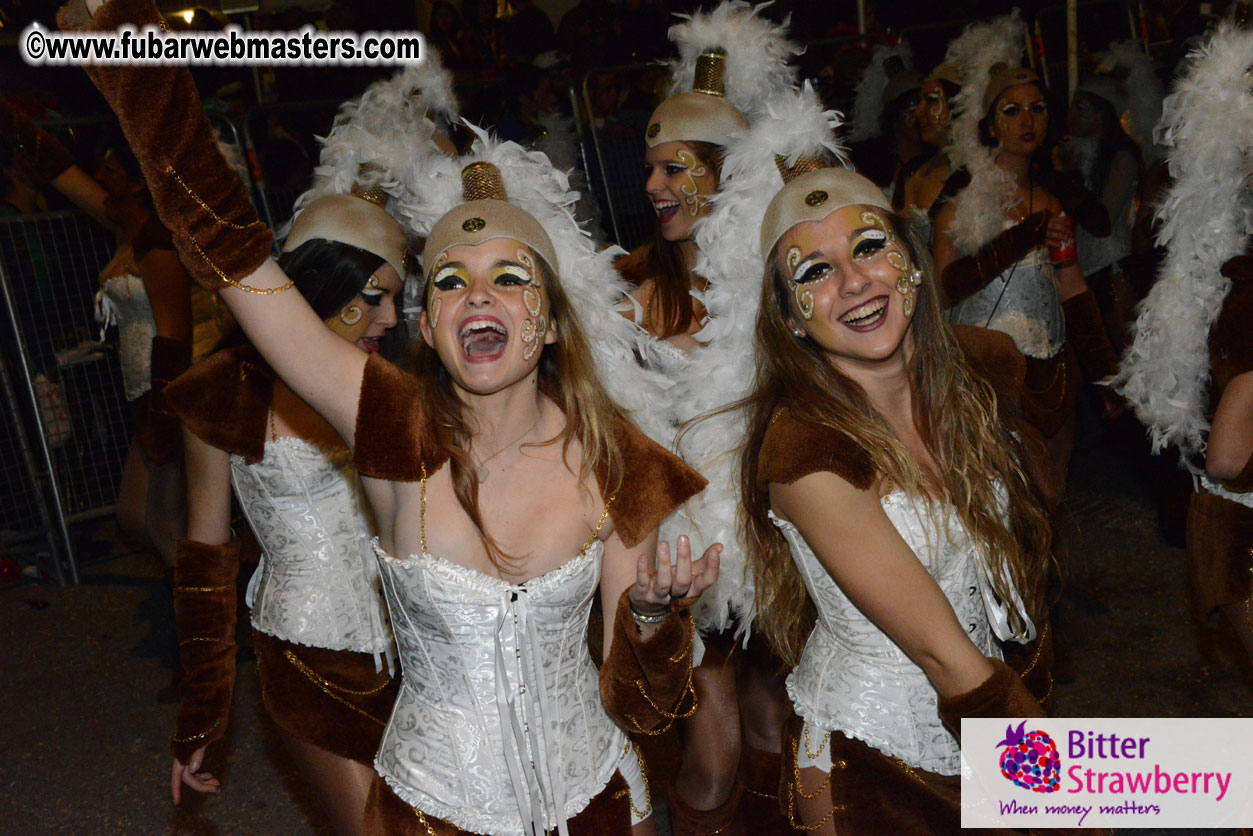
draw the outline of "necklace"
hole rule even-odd
[[[508,444],[503,446],[494,453],[476,464],[475,475],[477,481],[481,484],[486,481],[490,473],[486,465],[490,461],[515,445],[528,435],[538,424],[542,416],[542,411],[532,424],[521,434]]]

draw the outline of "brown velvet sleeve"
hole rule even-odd
[[[1253,256],[1245,255],[1230,260],[1223,266],[1223,273],[1233,279],[1232,287],[1224,300],[1222,309],[1210,333],[1209,345],[1214,388],[1221,392],[1232,379],[1238,375],[1253,370]]]
[[[1118,357],[1110,342],[1095,295],[1089,289],[1062,302],[1067,337],[1076,352],[1088,380],[1094,382],[1114,376],[1118,373]]]
[[[211,545],[183,539],[176,547],[174,599],[176,628],[178,633],[180,660],[184,673],[176,730],[171,743],[172,754],[185,764],[194,751],[220,738],[226,731],[235,678],[236,579],[239,569],[239,545],[234,541],[224,545]]]
[[[793,417],[791,410],[785,407],[776,413],[766,433],[758,458],[758,487],[763,490],[772,482],[790,484],[807,475],[817,472],[833,472],[856,487],[863,490],[871,486],[876,475],[868,454],[850,440],[829,428],[803,422]]]
[[[628,548],[642,541],[683,503],[704,489],[708,481],[677,457],[630,424],[624,422],[619,428],[617,436],[624,467],[622,484],[609,508],[609,515],[614,524],[616,534]],[[598,472],[597,477],[602,495],[608,495],[607,475]]]
[[[1048,218],[1048,213],[1036,212],[1020,223],[1006,230],[971,254],[955,260],[944,269],[941,280],[946,302],[950,306],[958,304],[984,288],[994,279],[1045,241]]]
[[[1046,716],[1039,704],[1027,689],[1018,675],[1003,661],[990,658],[995,670],[987,679],[970,691],[953,697],[940,696],[938,703],[939,716],[946,726],[960,739],[960,720],[965,717],[972,718],[989,718],[1002,717],[1021,718]]]
[[[628,589],[620,596],[613,623],[614,637],[609,655],[602,666],[599,677],[601,697],[607,713],[628,732],[654,735],[664,733],[675,720],[689,716],[696,708],[696,698],[692,683],[692,661],[691,656],[694,628],[691,614],[683,603],[677,603],[669,616],[647,640],[642,637],[631,614]]]
[[[272,253],[272,235],[259,220],[242,181],[223,159],[202,108],[195,83],[186,65],[89,65],[82,67],[112,108],[140,165],[160,220],[169,230],[182,261],[193,279],[212,290],[239,281],[255,271]],[[127,23],[137,27],[162,25],[162,18],[151,0],[110,0],[89,19],[81,0],[73,0],[57,13],[60,28],[108,31]]]
[[[432,473],[447,461],[447,455],[440,451],[422,409],[422,388],[416,378],[376,354],[372,354],[366,362],[359,399],[354,438],[354,461],[359,473],[369,477],[400,482],[420,482],[424,462],[428,473]]]
[[[268,415],[273,395],[274,373],[250,346],[216,352],[164,387],[164,400],[187,429],[210,446],[244,457],[250,464],[263,458]]]

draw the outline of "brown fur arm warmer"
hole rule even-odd
[[[239,545],[235,541],[222,545],[211,545],[183,539],[176,547],[173,592],[181,662],[184,672],[182,697],[171,749],[174,756],[185,764],[196,750],[220,738],[227,726],[235,679],[236,580],[239,570]]]
[[[239,281],[257,269],[272,252],[272,233],[259,221],[244,184],[223,159],[202,108],[194,81],[186,65],[87,65],[83,68],[114,111],[140,166],[162,223],[168,228],[183,263],[193,279],[210,290]],[[82,3],[65,5],[57,15],[62,30],[113,31],[123,24],[160,26],[163,21],[152,0],[111,0],[88,20]]]
[[[668,730],[674,720],[689,716],[696,709],[696,698],[692,683],[692,648],[694,629],[692,617],[684,602],[676,602],[670,615],[647,640],[642,637],[631,614],[628,589],[620,597],[613,624],[614,635],[611,650],[600,671],[600,691],[603,704],[611,717],[629,733],[660,734]]]
[[[1089,290],[1072,297],[1062,303],[1067,336],[1076,352],[1088,380],[1095,382],[1115,375],[1118,371],[1118,358],[1109,340],[1101,313],[1094,294]]]
[[[946,726],[960,739],[960,719],[965,718],[991,718],[1000,717],[1021,718],[1046,716],[1039,703],[1026,688],[1018,674],[1003,661],[989,658],[994,667],[993,673],[974,689],[953,697],[940,697],[938,703],[939,716]]]
[[[947,302],[950,306],[958,304],[984,288],[996,277],[1044,242],[1049,215],[1044,212],[1037,212],[982,246],[977,252],[954,261],[943,270],[941,280]]]

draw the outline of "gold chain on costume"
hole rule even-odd
[[[174,591],[179,592],[208,593],[225,591],[233,588],[227,584],[222,586],[206,586],[202,587],[182,586],[175,586]]]
[[[616,494],[610,496],[605,505],[599,520],[594,530],[589,538],[577,554],[582,557],[586,552],[598,538],[608,516],[610,507],[616,498]]]
[[[845,809],[844,805],[833,805],[824,818],[815,825],[807,825],[799,821],[796,815],[796,794],[811,800],[818,797],[830,786],[832,774],[836,768],[844,768],[847,764],[842,760],[833,763],[831,771],[821,785],[812,793],[807,793],[802,789],[800,771],[798,764],[799,739],[793,739],[791,747],[791,753],[794,791],[788,793],[788,802],[787,815],[790,825],[796,829],[807,831],[816,831],[824,827],[837,811]],[[805,733],[807,754],[809,751],[808,730],[806,726]],[[829,731],[823,741],[829,742],[830,736]]]
[[[651,792],[646,768],[639,750],[634,747],[628,739],[625,744],[622,754],[619,759],[625,758],[629,751],[634,753],[643,779],[645,795],[645,806],[642,811],[636,807],[630,793],[629,787],[620,790],[612,796],[616,799],[625,797],[634,816],[642,820],[653,812],[651,801]]]
[[[258,295],[271,295],[283,292],[294,286],[294,279],[289,279],[286,285],[275,288],[257,288],[246,285],[227,276],[203,250],[194,236],[189,234],[188,237],[197,254],[211,267],[216,275],[224,282],[243,291]],[[258,219],[243,225],[237,224],[221,217],[193,190],[185,182],[172,166],[166,166],[165,173],[177,182],[190,197],[217,223],[230,229],[242,231],[262,225]]]
[[[283,649],[284,657],[303,675],[311,681],[328,696],[366,718],[381,726],[385,725],[385,721],[379,719],[339,695],[336,691],[350,694],[356,696],[370,696],[378,694],[389,684],[390,680],[386,680],[381,685],[374,689],[359,691],[335,685],[322,677],[306,665],[289,649]]]
[[[1062,382],[1057,402],[1045,409],[1052,411],[1060,408],[1066,397],[1067,377],[1068,371],[1064,352],[1058,359],[1058,364],[1049,383],[1043,388],[1039,390],[1030,389],[1024,381],[1023,390],[1030,395],[1041,396],[1054,387],[1060,373]]]
[[[438,836],[422,811],[415,807],[411,807],[420,822],[426,830],[428,836]]]
[[[185,743],[197,741],[205,738],[220,726],[222,718],[218,718],[209,729],[199,734],[183,737],[173,737],[173,741],[179,743]]]

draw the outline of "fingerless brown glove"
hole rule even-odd
[[[647,640],[641,636],[630,610],[629,589],[620,597],[613,625],[614,635],[611,650],[600,671],[600,692],[605,709],[614,720],[630,733],[660,734],[667,730],[674,720],[689,716],[695,709],[696,703],[692,680],[692,646],[694,631],[692,616],[683,602],[676,602],[670,615]]]
[[[182,697],[171,749],[174,756],[185,764],[196,750],[220,738],[226,731],[235,678],[236,579],[239,569],[239,545],[235,541],[222,545],[211,545],[183,539],[176,547],[174,597],[176,625],[180,642],[180,660],[184,672]]]
[[[1098,197],[1085,187],[1081,174],[1077,171],[1066,171],[1057,173],[1050,189],[1068,215],[1089,234],[1097,238],[1104,238],[1111,234],[1112,228],[1108,210]]]
[[[954,261],[945,268],[941,278],[948,305],[956,305],[983,289],[996,277],[1044,242],[1049,215],[1044,212],[1038,212],[983,245],[977,252]]]
[[[22,178],[33,188],[41,188],[74,165],[74,158],[55,136],[38,126],[23,113],[5,100],[0,99],[0,135],[10,142],[14,151],[12,164]]]
[[[1027,689],[1017,674],[1004,661],[988,658],[995,668],[992,675],[974,689],[959,695],[948,698],[941,696],[938,701],[939,716],[946,726],[960,739],[960,719],[965,718],[993,718],[1000,717],[1017,718],[1040,717],[1047,716],[1040,705]]]
[[[1067,338],[1077,354],[1087,379],[1094,382],[1113,376],[1118,372],[1118,357],[1109,340],[1095,295],[1089,289],[1061,303],[1065,319]]]
[[[259,220],[242,181],[224,161],[202,110],[196,86],[185,65],[83,65],[86,72],[111,106],[139,163],[161,222],[169,229],[181,259],[193,279],[210,290],[238,282],[257,269],[272,252],[272,235]],[[64,29],[114,30],[122,24],[159,25],[162,19],[151,0],[111,0],[89,20],[83,20],[85,10],[71,3],[60,10],[57,23]]]
[[[151,461],[157,464],[163,464],[177,459],[181,453],[182,445],[181,423],[177,415],[169,408],[164,395],[165,387],[190,367],[191,349],[189,344],[158,336],[153,338],[151,349],[151,383],[148,401],[149,412],[146,438],[142,439],[145,453]]]

